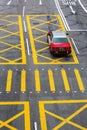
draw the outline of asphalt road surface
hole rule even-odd
[[[87,130],[87,0],[73,0],[70,2],[66,0],[0,0],[0,130]],[[72,52],[69,56],[65,57],[55,57],[50,54],[49,47],[47,41],[47,32],[50,30],[62,30],[68,32],[69,36],[69,40],[71,44],[72,48]]]

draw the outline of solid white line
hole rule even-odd
[[[29,43],[27,38],[26,38],[27,50],[28,55],[30,55],[29,47]]]
[[[35,130],[37,130],[37,122],[34,122],[34,126]]]
[[[39,3],[39,5],[42,5],[42,0],[40,0]]]
[[[71,5],[69,6],[70,8],[72,13],[75,14],[75,12]]]
[[[71,39],[73,44],[76,50],[77,54],[80,54],[74,41],[72,37]]]
[[[12,1],[13,0],[11,0],[6,4],[9,5],[10,5]]]
[[[23,23],[24,27],[24,31],[27,32],[27,29],[26,24],[24,19]]]
[[[58,0],[54,0],[56,7],[58,11],[59,12],[63,22],[67,31],[71,29],[70,28],[68,24],[64,15],[59,4]]]
[[[27,2],[27,0],[24,1]]]
[[[80,0],[78,0],[79,3],[85,12],[87,13],[87,9],[85,8]]]
[[[78,29],[74,30],[72,29],[69,31],[74,32],[87,32],[87,30]]]
[[[23,18],[25,14],[25,6],[23,6]]]

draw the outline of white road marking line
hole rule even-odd
[[[26,2],[27,2],[27,0],[23,1]]]
[[[66,92],[69,93],[69,91]]]
[[[55,93],[55,91],[52,91],[52,93]]]
[[[23,23],[24,27],[24,31],[27,32],[27,29],[26,24],[24,19]]]
[[[75,14],[75,12],[71,5],[69,6],[70,8],[72,13]]]
[[[11,0],[6,4],[9,5],[10,5],[12,1],[13,0]]]
[[[27,49],[28,55],[30,55],[29,46],[28,38],[26,38]]]
[[[74,93],[77,93],[77,91],[74,91]]]
[[[84,68],[81,68],[81,70],[84,70]]]
[[[11,92],[6,92],[9,93]]]
[[[39,0],[39,5],[42,5],[42,0]]]
[[[23,14],[22,14],[24,18],[25,12],[25,6],[23,6]]]
[[[77,30],[72,29],[69,31],[74,32],[74,31],[77,32],[86,32],[87,30],[75,29]]]
[[[16,94],[18,92],[13,92]]]
[[[73,44],[76,50],[77,54],[80,54],[74,41],[72,37],[71,39]]]
[[[78,0],[79,3],[85,12],[87,13],[87,10],[82,3],[81,0]]]
[[[34,126],[35,130],[37,130],[37,122],[34,122]]]
[[[56,7],[58,11],[59,12],[63,22],[67,31],[71,29],[70,28],[68,24],[64,15],[59,4],[58,0],[54,0]]]

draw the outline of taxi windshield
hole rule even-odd
[[[68,39],[66,38],[54,38],[51,40],[55,43],[59,43],[68,42]]]

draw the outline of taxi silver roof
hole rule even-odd
[[[53,37],[55,37],[58,38],[56,37],[61,38],[66,38],[67,37],[65,32],[63,31],[52,31],[53,35]]]

